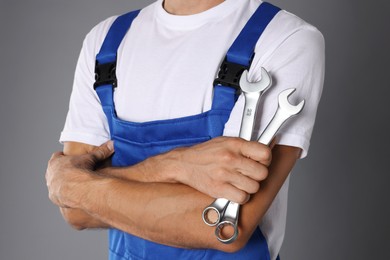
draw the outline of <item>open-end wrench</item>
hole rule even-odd
[[[261,77],[260,81],[254,83],[248,82],[247,77],[248,72],[246,69],[241,75],[239,84],[242,92],[245,98],[245,104],[243,112],[239,136],[246,140],[250,140],[253,132],[254,120],[256,116],[257,108],[260,98],[269,88],[272,84],[272,79],[268,73],[264,68],[261,68]],[[229,202],[227,199],[221,198],[217,198],[214,202],[204,209],[202,216],[204,223],[210,226],[214,226],[218,224]]]
[[[291,105],[288,100],[288,97],[295,92],[296,88],[291,88],[283,91],[279,94],[278,101],[278,108],[274,116],[261,135],[257,141],[268,146],[277,132],[286,120],[295,115],[299,114],[302,110],[306,100],[302,100],[298,105]]]
[[[294,91],[295,93],[295,88],[291,88],[283,91],[279,94],[278,101],[278,108],[274,116],[261,135],[257,141],[268,146],[277,132],[287,119],[301,112],[305,104],[305,100],[303,100],[297,105],[291,105],[288,100],[288,98]],[[235,241],[238,235],[238,224],[239,210],[240,206],[238,203],[230,202],[229,203],[225,210],[224,215],[221,220],[221,221],[217,226],[215,232],[218,240],[223,243],[227,244],[231,243]],[[222,234],[224,228],[228,228],[230,227],[233,231],[232,235],[228,237]]]
[[[245,104],[243,112],[239,136],[240,137],[246,140],[250,140],[252,136],[253,131],[254,121],[256,117],[257,111],[257,107],[261,96],[269,89],[272,84],[272,78],[264,68],[261,68],[261,77],[260,81],[254,83],[248,82],[247,77],[248,72],[246,69],[243,73],[240,79],[240,87],[244,95],[245,99]]]

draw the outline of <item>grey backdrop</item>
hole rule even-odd
[[[281,254],[284,259],[300,260],[311,259],[390,259],[389,244],[390,219],[389,202],[389,169],[387,163],[389,140],[389,114],[390,36],[389,1],[335,0],[297,0],[293,1],[273,0],[275,4],[296,14],[318,27],[326,38],[327,61],[325,86],[314,132],[309,157],[299,162],[293,174],[290,189],[289,208],[286,239]],[[144,6],[153,1],[55,0],[0,0],[0,42],[1,46],[0,75],[1,154],[0,173],[0,259],[31,259],[35,260],[56,259],[107,259],[105,231],[74,231],[65,224],[56,208],[48,201],[44,178],[46,163],[51,153],[62,148],[57,141],[65,119],[75,65],[84,36],[93,26],[106,17]]]

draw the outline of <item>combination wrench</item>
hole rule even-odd
[[[254,83],[248,82],[247,77],[248,72],[246,69],[241,75],[239,84],[245,99],[245,104],[243,112],[239,136],[240,137],[246,140],[250,140],[252,136],[253,128],[254,124],[254,120],[256,116],[257,108],[260,98],[269,88],[272,84],[272,78],[264,68],[261,68],[261,77],[260,81]],[[206,207],[202,213],[203,222],[210,226],[214,226],[219,223],[230,200],[223,198],[217,198],[213,203]]]
[[[257,141],[268,146],[282,125],[291,117],[301,112],[305,104],[305,100],[302,100],[299,104],[294,106],[289,103],[288,98],[291,94],[295,92],[295,88],[283,90],[279,95],[278,100],[278,107],[276,112],[270,122],[265,129]],[[235,241],[238,235],[238,221],[240,204],[233,202],[229,202],[229,203],[225,210],[222,218],[220,223],[218,223],[215,232],[215,234],[220,242],[227,244],[231,243]],[[227,238],[222,233],[224,228],[230,229],[229,232],[233,234]]]

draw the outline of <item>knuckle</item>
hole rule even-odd
[[[268,168],[262,165],[259,165],[258,170],[257,169],[255,176],[254,174],[254,179],[257,181],[262,181],[267,178],[268,174]]]
[[[234,159],[235,161],[235,156],[232,152],[228,151],[223,151],[220,155],[221,160],[226,163],[226,162],[231,163]]]
[[[268,176],[268,174],[269,172],[267,167],[262,167],[264,168],[260,171],[259,172],[258,176],[259,180],[257,181],[262,181],[266,179]]]
[[[253,194],[257,192],[259,190],[260,186],[259,182],[255,181],[252,181],[251,184],[250,191],[249,189],[248,193]]]
[[[238,192],[237,195],[237,200],[236,202],[240,204],[244,204],[247,200],[248,198],[248,194],[242,191],[240,192]]]
[[[270,148],[269,147],[265,147],[262,151],[262,160],[266,166],[270,165],[270,164],[272,160],[272,153]]]
[[[215,145],[215,144],[219,144],[218,145],[222,143],[223,144],[224,142],[225,144],[227,140],[228,142],[228,138],[223,136],[218,136],[220,137],[217,137],[210,139],[207,143]]]
[[[244,191],[240,189],[236,188],[234,188],[227,196],[223,196],[230,200],[236,203],[243,204],[247,199],[248,194]]]
[[[214,173],[213,176],[215,181],[216,180],[223,180],[227,178],[228,176],[228,172],[223,168],[217,168]]]
[[[100,159],[105,157],[105,153],[104,150],[100,149],[96,150],[94,154],[95,158],[96,159]]]
[[[237,137],[233,137],[235,138],[231,138],[229,139],[230,143],[232,146],[237,148],[245,144],[246,143],[244,139]]]

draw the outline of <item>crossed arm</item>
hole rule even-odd
[[[193,248],[211,248],[228,252],[237,251],[245,245],[281,187],[299,156],[300,148],[276,145],[272,150],[272,163],[270,149],[263,145],[255,142],[248,142],[238,138],[229,138],[223,137],[189,148],[182,148],[151,158],[131,167],[95,169],[96,164],[111,156],[110,144],[97,147],[71,142],[64,144],[64,155],[60,153],[54,154],[50,161],[46,175],[50,199],[59,206],[64,217],[70,224],[78,229],[89,228],[104,228],[113,227],[154,242],[178,247]],[[228,246],[218,242],[214,234],[214,230],[203,223],[201,216],[202,209],[213,201],[215,197],[224,197],[244,204],[241,209],[238,240]],[[253,194],[248,202],[248,194]]]

